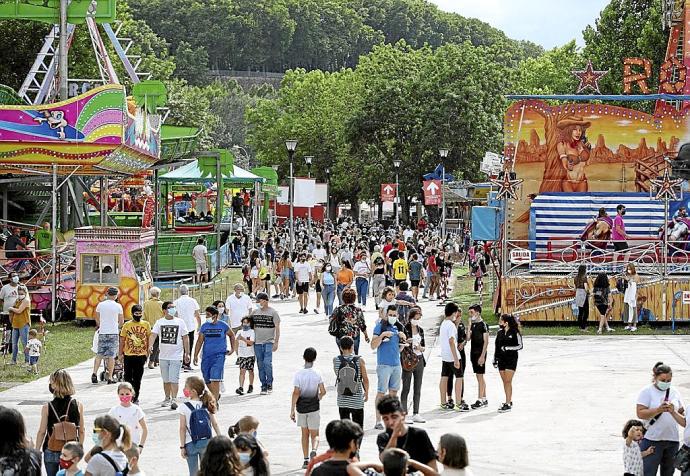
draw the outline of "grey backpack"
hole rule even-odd
[[[341,355],[338,356],[340,364],[336,380],[337,394],[343,396],[354,396],[357,392],[358,388],[359,372],[358,356],[354,356],[350,360]]]

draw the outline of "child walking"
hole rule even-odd
[[[244,384],[246,371],[249,373],[249,385],[247,391],[248,394],[253,392],[254,372],[255,358],[254,345],[255,339],[254,322],[252,316],[247,316],[242,319],[242,328],[236,335],[238,343],[238,364],[240,369],[239,378],[239,388],[235,390],[238,395],[244,395]]]
[[[212,429],[218,437],[220,432],[215,416],[217,407],[215,398],[210,390],[206,386],[202,378],[193,376],[187,378],[183,392],[188,401],[179,406],[178,412],[180,413],[179,430],[181,457],[187,461],[190,476],[195,476],[197,472],[207,446],[212,436]]]
[[[123,382],[118,385],[117,392],[120,403],[110,409],[109,414],[115,418],[129,429],[131,437],[132,446],[137,448],[142,452],[147,437],[148,431],[144,412],[138,405],[133,403],[135,395],[135,391],[132,385],[128,382]]]
[[[622,435],[625,440],[623,455],[624,469],[624,476],[644,476],[643,465],[643,458],[653,453],[656,447],[652,446],[642,452],[639,446],[639,442],[643,437],[643,424],[641,421],[632,419],[627,422],[623,428]]]
[[[29,330],[29,340],[24,350],[27,353],[29,361],[29,366],[28,371],[36,375],[38,374],[38,364],[39,358],[41,354],[42,345],[41,341],[37,338],[38,332],[34,329]]]

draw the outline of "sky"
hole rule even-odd
[[[454,12],[466,17],[477,18],[505,32],[508,37],[519,40],[529,40],[548,49],[565,44],[573,39],[577,41],[578,45],[583,46],[582,31],[589,24],[593,24],[602,9],[608,4],[610,0],[580,0],[576,2],[571,0],[430,0],[443,10]]]

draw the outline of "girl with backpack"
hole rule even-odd
[[[44,465],[48,476],[55,476],[59,469],[59,461],[62,448],[68,441],[76,440],[83,443],[84,439],[84,413],[82,404],[72,397],[76,392],[71,378],[67,371],[61,369],[56,371],[49,377],[49,390],[53,395],[53,400],[42,407],[41,420],[36,439],[36,449],[43,452]]]
[[[364,415],[364,402],[368,401],[369,381],[364,360],[353,353],[354,341],[351,337],[346,335],[340,339],[340,344],[342,355],[336,356],[333,360],[334,370],[336,377],[336,383],[337,403],[341,419],[350,419],[363,427]]]
[[[93,440],[94,446],[85,459],[89,462],[84,476],[123,476],[127,474],[129,470],[127,456],[123,453],[131,448],[131,438],[129,430],[125,425],[121,424],[113,417],[109,415],[103,415],[96,418],[94,424]],[[116,444],[120,439],[120,445]]]
[[[600,273],[597,277],[594,283],[593,290],[594,300],[595,306],[600,314],[599,323],[597,334],[601,334],[605,327],[608,332],[614,331],[608,326],[608,320],[612,307],[612,299],[610,291],[610,285],[608,276],[604,273]]]
[[[216,435],[221,435],[215,416],[216,410],[216,402],[215,398],[200,377],[192,376],[187,378],[183,392],[188,401],[179,406],[178,412],[180,413],[179,428],[181,456],[187,461],[190,476],[195,476],[207,445],[212,436],[212,427]]]

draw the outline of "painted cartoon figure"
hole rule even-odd
[[[567,178],[563,183],[563,191],[568,192],[588,192],[588,183],[585,174],[585,166],[590,157],[591,145],[587,140],[585,134],[586,129],[591,126],[591,122],[585,121],[580,117],[575,116],[561,120],[556,124],[559,131],[559,141],[557,145],[557,149],[561,162],[567,173]]]
[[[40,123],[46,122],[52,130],[58,130],[57,134],[60,139],[65,139],[65,134],[64,130],[68,125],[68,124],[64,116],[64,111],[42,111],[43,117],[35,117],[34,120]]]

